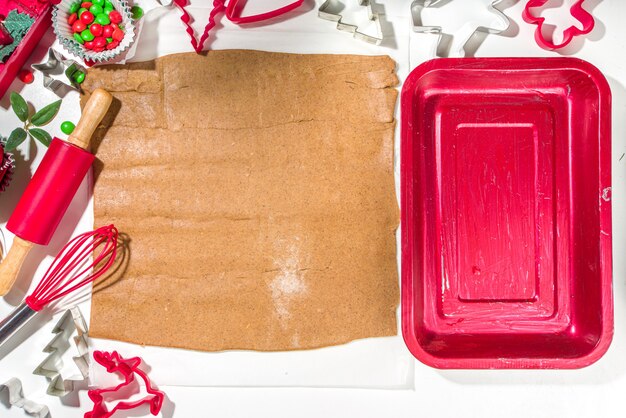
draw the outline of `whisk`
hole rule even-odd
[[[38,312],[48,305],[87,285],[102,276],[114,264],[117,253],[118,232],[114,225],[107,225],[77,236],[68,242],[55,259],[34,291],[5,319],[0,324],[0,345],[20,329],[30,319]],[[91,263],[88,259],[93,255]]]

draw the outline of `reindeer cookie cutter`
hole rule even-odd
[[[500,10],[496,6],[506,2],[509,0],[492,0],[487,6],[488,10],[493,16],[494,22],[497,22],[495,27],[480,26],[476,26],[461,44],[457,51],[453,51],[453,54],[463,57],[467,55],[469,45],[474,37],[478,34],[500,34],[508,30],[511,25],[510,19]],[[443,38],[444,34],[442,26],[427,26],[423,24],[422,17],[422,12],[425,8],[434,7],[443,0],[414,0],[411,5],[411,11],[413,31],[417,33],[433,34],[438,36],[435,48],[434,55],[438,55],[439,47]]]
[[[142,361],[140,357],[134,357],[126,359],[120,356],[116,351],[110,352],[94,351],[93,356],[95,361],[106,368],[108,373],[118,373],[122,375],[124,381],[114,387],[101,389],[93,389],[88,391],[88,396],[94,403],[93,409],[85,414],[83,418],[109,418],[119,410],[127,410],[134,409],[145,404],[149,406],[151,414],[155,416],[159,413],[164,402],[165,394],[157,389],[153,388],[152,383],[145,372],[142,371],[139,367]],[[148,395],[140,399],[133,401],[120,401],[114,408],[109,411],[106,406],[105,402],[104,395],[110,393],[115,393],[132,384],[135,380],[137,375],[144,384]]]
[[[543,31],[543,26],[545,22],[545,18],[540,16],[536,16],[532,14],[531,9],[545,5],[550,0],[529,0],[525,6],[522,15],[524,21],[537,26],[535,33],[535,39],[538,45],[544,49],[551,50],[555,50],[563,48],[570,44],[575,36],[585,35],[591,32],[595,25],[594,17],[582,7],[584,0],[578,0],[570,7],[570,14],[582,24],[582,29],[572,25],[563,32],[563,40],[558,44],[555,43],[552,37],[545,37]]]

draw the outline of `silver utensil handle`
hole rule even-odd
[[[1,345],[27,323],[29,319],[33,317],[37,312],[31,308],[26,303],[22,303],[6,318],[0,322],[0,345]]]

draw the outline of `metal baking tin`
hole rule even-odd
[[[474,369],[503,368],[571,369],[584,367],[598,360],[608,350],[613,334],[612,260],[611,247],[611,92],[602,72],[583,60],[568,58],[435,59],[416,68],[406,80],[402,93],[401,191],[402,208],[402,332],[408,348],[422,362],[433,367]]]

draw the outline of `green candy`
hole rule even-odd
[[[111,1],[109,0],[104,0],[104,8],[109,8],[113,9],[114,7]]]
[[[83,43],[84,45],[84,41],[79,33],[74,33],[73,37],[75,41],[82,45]]]
[[[80,8],[81,4],[80,2],[76,2],[71,5],[69,9],[69,13],[72,14],[78,12],[78,11]]]
[[[78,15],[79,19],[80,17],[84,12],[88,11],[88,9],[84,8],[81,7],[78,11]]]
[[[108,43],[109,43],[113,42],[113,38],[106,38],[107,42]]]
[[[104,7],[105,3],[105,0],[92,0],[92,4],[94,5],[98,5],[99,6]]]
[[[72,134],[75,128],[75,124],[70,121],[64,121],[61,125],[61,130],[64,134],[68,135]]]
[[[84,41],[89,42],[87,41],[92,41],[96,38],[95,37],[88,28],[87,30],[82,31],[80,35]]]
[[[107,16],[114,10],[116,10],[112,7],[114,6],[105,6],[103,10],[103,13],[107,15]]]
[[[133,6],[131,9],[131,11],[133,19],[137,20],[144,16],[144,11],[141,7],[137,6]]]
[[[78,84],[82,84],[84,82],[85,78],[85,73],[78,71],[80,72],[75,73],[74,77],[74,81]]]
[[[103,26],[110,24],[110,20],[107,14],[102,13],[95,16],[95,22]]]
[[[103,13],[103,9],[101,6],[94,4],[89,8],[89,11],[96,16]]]

